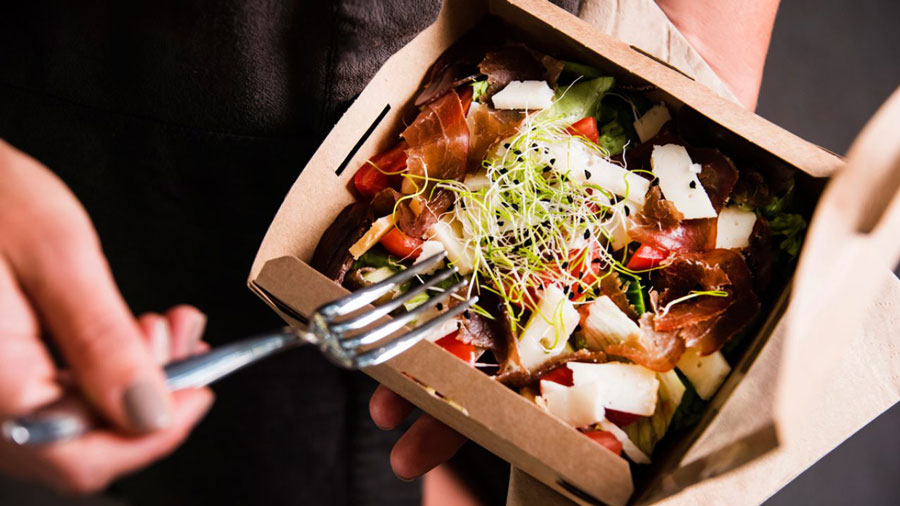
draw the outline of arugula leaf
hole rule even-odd
[[[601,101],[604,95],[614,84],[615,80],[611,77],[601,77],[577,83],[567,87],[559,87],[556,92],[555,100],[552,106],[540,112],[537,118],[557,120],[565,119],[573,122],[589,116],[594,116],[598,113]]]
[[[358,259],[354,263],[353,268],[356,269],[363,267],[373,267],[377,268],[388,267],[402,270],[404,267],[400,260],[388,254],[378,252],[377,249],[371,249],[365,253]]]
[[[703,416],[709,403],[701,399],[694,388],[691,383],[681,372],[676,370],[677,374],[686,389],[679,405],[673,417],[669,427],[669,431],[676,431],[697,424]]]
[[[472,100],[477,102],[479,98],[486,93],[489,85],[487,80],[482,80],[480,81],[476,81],[471,84],[473,88],[473,95]]]
[[[638,315],[642,315],[647,311],[644,299],[644,291],[639,278],[634,278],[626,280],[626,295],[630,304],[633,306]]]
[[[803,237],[803,233],[807,226],[806,220],[800,214],[784,213],[777,214],[769,223],[771,231],[773,236],[782,236],[783,238],[778,246],[792,258],[797,256],[801,248]]]
[[[628,139],[624,129],[618,121],[612,121],[600,127],[599,145],[605,149],[611,156],[617,155],[623,151]]]

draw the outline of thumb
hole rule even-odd
[[[162,371],[156,364],[137,324],[118,291],[89,218],[75,198],[59,180],[43,167],[38,166],[29,179],[29,189],[42,197],[42,207],[30,210],[33,218],[23,227],[15,227],[17,240],[6,243],[6,252],[17,278],[57,345],[87,399],[116,426],[132,432],[150,432],[170,425],[173,418],[172,398],[166,387]]]

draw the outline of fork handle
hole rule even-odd
[[[245,339],[215,348],[207,352],[170,363],[164,367],[168,386],[171,391],[206,386],[238,370],[279,352],[312,342],[310,335],[290,328],[280,330]],[[34,445],[51,443],[76,438],[102,425],[103,421],[77,392],[72,392],[61,399],[25,415],[0,421],[0,437],[19,445]]]

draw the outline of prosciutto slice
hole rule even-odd
[[[530,372],[524,369],[509,370],[499,373],[495,378],[506,385],[519,388],[535,384],[545,375],[559,366],[571,362],[580,362],[601,363],[606,361],[607,355],[601,351],[594,351],[583,349],[570,353],[556,356],[548,360],[542,364],[536,369]]]
[[[639,320],[640,332],[631,335],[625,342],[608,346],[606,352],[610,354],[625,357],[638,364],[658,372],[666,372],[672,370],[678,362],[685,349],[685,342],[676,331],[661,331],[654,329],[655,323],[655,316],[651,313],[645,313]]]
[[[732,337],[750,323],[761,306],[753,290],[753,278],[742,255],[734,250],[716,249],[705,253],[678,255],[666,269],[658,270],[653,279],[654,284],[660,291],[660,306],[662,307],[695,289],[704,290],[720,290],[728,293],[727,297],[702,296],[674,304],[664,315],[657,314],[653,322],[654,330],[663,332],[680,330],[679,334],[687,347],[699,347],[702,355],[707,355],[718,350]]]
[[[399,228],[405,233],[413,237],[421,237],[438,216],[453,204],[453,194],[445,190],[434,190],[434,180],[461,180],[465,177],[469,146],[469,133],[459,96],[452,90],[440,98],[426,105],[411,125],[401,134],[410,146],[407,150],[407,171],[417,185],[425,190],[416,198],[426,201],[414,203],[409,199],[402,201],[398,207],[396,219]]]
[[[475,171],[481,168],[481,164],[488,150],[499,141],[515,134],[524,118],[523,113],[519,111],[505,110],[497,110],[481,104],[474,104],[466,119],[470,134],[470,146],[467,164],[469,171]]]

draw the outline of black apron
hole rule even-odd
[[[206,340],[215,345],[280,325],[278,319],[244,287],[251,260],[281,200],[318,144],[384,60],[435,19],[440,0],[269,1],[65,2],[29,0],[0,7],[0,137],[47,165],[71,187],[92,217],[122,293],[135,313],[160,311],[176,303],[193,303],[210,316]],[[217,403],[186,444],[168,458],[115,484],[111,490],[132,504],[349,504],[418,504],[419,484],[397,481],[388,465],[388,452],[398,433],[380,432],[367,417],[367,402],[375,384],[360,374],[341,371],[328,364],[315,350],[303,349],[269,360],[216,385]]]

